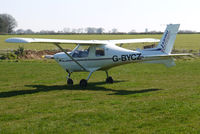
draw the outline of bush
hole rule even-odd
[[[7,59],[7,55],[5,54],[1,54],[0,59],[4,60]]]
[[[17,55],[13,53],[8,53],[6,54],[2,54],[2,57],[1,55],[0,59],[4,60],[9,59],[7,60],[12,60],[17,59]]]
[[[24,55],[24,47],[23,46],[19,46],[19,48],[14,52],[16,56],[17,54],[17,58],[25,56]]]
[[[17,55],[13,53],[8,53],[7,56],[8,59],[11,60],[17,59]]]

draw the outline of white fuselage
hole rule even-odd
[[[94,45],[90,46],[88,54],[88,56],[80,57],[73,58],[78,61],[82,66],[88,70],[86,71],[103,70],[108,70],[109,68],[123,64],[140,61],[142,56],[140,51],[134,51],[122,48],[115,45],[108,44],[110,45]],[[54,55],[54,59],[62,66],[62,68],[70,72],[84,71],[78,64],[73,61],[63,52],[59,53],[57,53]],[[97,55],[97,48],[100,48],[104,50],[104,54],[102,55]],[[73,54],[76,50],[76,49],[71,52],[68,53],[73,56]]]

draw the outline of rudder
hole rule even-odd
[[[161,51],[167,54],[170,54],[173,48],[174,43],[176,38],[176,34],[177,35],[180,24],[170,24],[168,25],[167,26],[167,27],[161,39],[161,40],[156,48],[159,49],[161,49]]]

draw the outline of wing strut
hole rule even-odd
[[[76,63],[78,65],[84,70],[87,71],[82,65],[69,54],[68,55],[67,51],[64,50],[59,44],[60,43],[54,43],[54,45],[55,45],[69,57],[70,57],[70,59]]]

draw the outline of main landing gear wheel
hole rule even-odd
[[[105,73],[106,71],[106,77],[107,75],[106,82],[107,83],[113,83],[113,81],[112,76],[111,78],[108,74],[108,71],[106,69]]]
[[[80,81],[80,87],[82,88],[86,88],[87,84],[87,80],[83,79]]]
[[[67,84],[69,85],[73,85],[73,81],[70,77],[68,80],[67,78]]]
[[[113,83],[113,81],[112,77],[108,77],[106,80],[106,83]]]

